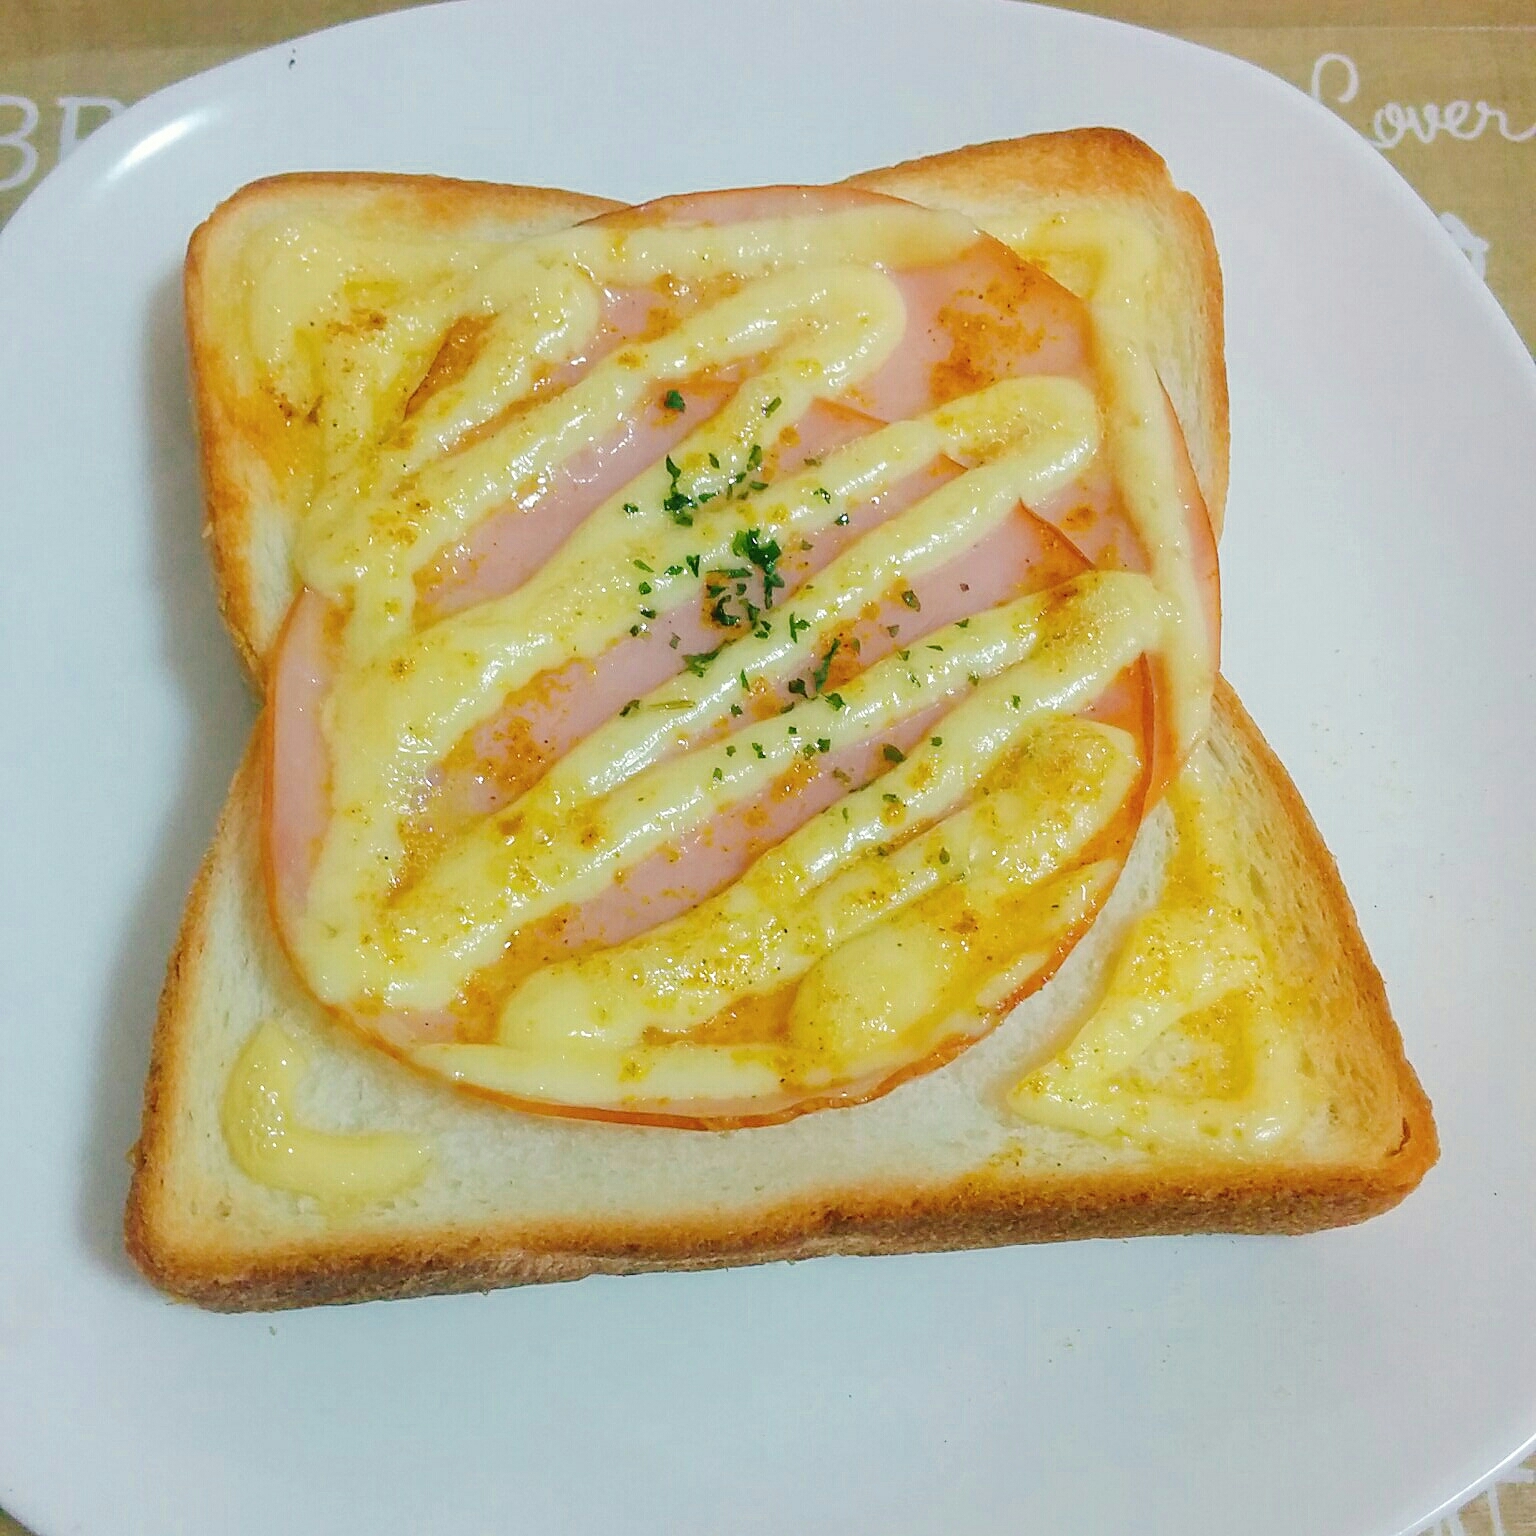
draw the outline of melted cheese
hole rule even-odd
[[[341,615],[336,682],[324,707],[331,812],[303,907],[286,938],[309,987],[331,1006],[443,1011],[525,926],[604,893],[639,863],[779,781],[813,740],[826,752],[874,740],[895,721],[961,695],[941,736],[805,824],[724,891],[637,939],[541,966],[501,999],[491,1038],[408,1046],[417,1065],[495,1092],[568,1103],[747,1101],[790,1084],[831,1085],[897,1068],[1007,1003],[1095,910],[1119,866],[1094,854],[1146,767],[1125,732],[1073,717],[1142,654],[1161,655],[1174,681],[1176,732],[1186,749],[1203,727],[1213,665],[1177,485],[1175,449],[1144,333],[1149,261],[1130,224],[1066,214],[1008,236],[1029,258],[1070,275],[1093,313],[1097,396],[1074,378],[1011,378],[875,431],[738,501],[725,493],[783,446],[814,401],[847,393],[875,375],[905,331],[898,273],[950,262],[977,241],[967,221],[893,202],[732,223],[656,226],[621,219],[506,244],[375,238],[323,221],[278,227],[250,243],[242,269],[249,379],[318,436],[320,473],[297,531],[299,577]],[[964,472],[851,544],[793,595],[796,620],[738,640],[718,662],[682,672],[577,744],[505,813],[458,828],[407,888],[398,879],[428,769],[538,675],[636,633],[635,564],[654,572],[654,610],[692,598],[746,530],[814,536],[943,454]],[[1151,563],[1147,576],[1103,571],[975,615],[841,684],[839,707],[817,698],[726,735],[740,677],[777,685],[806,671],[850,622],[896,588],[967,550],[1018,505],[1044,501],[1107,461]],[[723,406],[599,505],[539,571],[509,594],[442,619],[420,611],[422,573],[494,510],[538,494],[571,459],[614,437],[669,381],[702,375],[736,380]],[[296,1127],[284,1105],[291,1045],[262,1033],[232,1077],[225,1129],[242,1167],[285,1189],[385,1188],[418,1175],[425,1152],[400,1138],[340,1139]],[[556,393],[540,388],[594,345],[605,291],[655,282],[693,290],[667,325],[602,356]],[[782,1014],[771,1044],[689,1033],[748,1006]],[[415,411],[412,397],[455,326],[477,339],[468,361]],[[710,518],[684,527],[666,509],[680,482]]]
[[[804,630],[779,623],[767,637],[736,642],[727,660],[698,677],[687,671],[588,744],[583,756],[642,768],[679,732],[725,711],[741,672],[770,682],[803,671],[827,648],[832,635],[890,587],[947,561],[1024,500],[1043,498],[1088,462],[1097,436],[1094,404],[1077,384],[1021,379],[925,420],[880,432],[783,485],[777,503],[748,507],[705,535],[660,518],[632,533],[619,507],[599,509],[546,567],[515,592],[396,643],[342,678],[330,703],[333,740],[347,744],[332,766],[333,825],[317,869],[297,948],[321,998],[334,1003],[368,990],[393,1005],[441,1006],[474,967],[489,960],[516,920],[537,914],[513,903],[512,872],[549,907],[594,892],[571,885],[559,862],[586,850],[580,829],[554,835],[572,806],[570,773],[557,770],[526,807],[521,834],[511,841],[489,820],[441,860],[439,875],[399,909],[385,906],[404,852],[401,825],[420,789],[410,759],[436,760],[537,673],[577,655],[592,655],[622,637],[637,615],[632,563],[639,558],[659,573],[695,554],[703,572],[728,561],[734,533],[765,520],[799,533],[832,524],[851,483],[878,490],[946,448],[966,448],[1010,431],[1022,439],[1016,451],[955,481],[876,530],[798,591],[792,607]],[[607,840],[633,861],[687,827],[653,792],[652,776],[632,784],[625,807],[583,792],[578,799],[607,821]],[[764,762],[745,758],[718,794],[702,787],[719,763],[698,752],[662,775],[686,780],[696,822],[763,784],[784,767],[782,750]],[[965,656],[986,659],[976,643],[946,646],[946,682],[922,699],[887,690],[879,718],[931,700],[975,667],[957,664]],[[836,748],[876,722],[859,713],[797,724],[802,735],[827,736]],[[615,499],[660,502],[668,474],[656,465]],[[704,460],[724,444],[712,429],[690,453]],[[656,582],[658,600],[698,578],[686,574]],[[496,905],[495,921],[483,917],[476,898]],[[666,734],[649,730],[659,711],[667,716]],[[460,934],[450,948],[442,924]]]
[[[525,1062],[535,1070],[573,1036],[611,1071],[612,1059],[641,1047],[649,1031],[678,1035],[714,1017],[730,1002],[800,983],[783,1042],[735,1052],[737,1060],[762,1062],[777,1076],[814,1086],[881,1067],[892,1046],[904,1054],[923,1053],[912,1031],[940,1029],[949,1015],[938,1002],[954,990],[950,971],[974,952],[980,931],[1028,932],[1017,917],[1038,899],[1034,889],[1088,843],[1120,807],[1139,766],[1119,731],[1060,721],[1018,744],[1037,772],[999,774],[999,787],[892,852],[877,838],[891,834],[878,812],[895,774],[847,797],[850,820],[825,813],[759,860],[742,880],[664,928],[584,959],[544,967],[512,994],[503,1011],[497,1046],[426,1046],[420,1059],[456,1076],[469,1061],[507,1087]],[[898,976],[914,1011],[905,1028],[880,1027],[857,1010],[859,988],[838,987],[839,1007],[828,1006],[829,964],[841,978],[894,953],[904,955]],[[986,978],[1012,959],[987,952]],[[818,882],[811,871],[835,863],[839,872]],[[897,773],[923,768],[915,757]]]
[[[1152,231],[1138,218],[1100,208],[1079,207],[1046,213],[1026,223],[998,226],[994,232],[1027,260],[1045,269],[1089,302],[1094,318],[1094,355],[1103,384],[1107,438],[1115,476],[1151,557],[1151,575],[1169,599],[1169,632],[1160,653],[1171,674],[1181,757],[1202,737],[1208,721],[1215,660],[1196,575],[1194,551],[1177,492],[1175,462],[1169,450],[1168,407],[1147,343],[1159,249]]]
[[[1286,1023],[1290,1008],[1244,887],[1237,834],[1193,762],[1170,792],[1177,840],[1159,902],[1135,924],[1113,969],[1105,996],[1064,1051],[1020,1081],[1009,1093],[1009,1106],[1021,1117],[1111,1141],[1126,1140],[1153,1149],[1220,1150],[1229,1156],[1259,1150],[1294,1134],[1318,1102],[1314,1081],[1302,1068],[1299,1043]]]
[[[972,676],[991,680],[949,716],[941,747],[924,746],[901,778],[921,773],[928,792],[904,797],[914,814],[941,810],[961,797],[1004,744],[1031,719],[1090,699],[1155,638],[1161,610],[1146,579],[1111,573],[1083,578],[1071,595],[1021,599],[944,631],[906,658],[897,652],[840,688],[841,708],[822,698],[798,707],[789,716],[740,728],[733,737],[635,772],[637,754],[627,757],[632,776],[602,797],[572,786],[570,771],[552,773],[520,800],[515,819],[487,819],[459,838],[418,884],[389,906],[368,906],[345,927],[351,904],[332,915],[320,896],[313,901],[300,952],[322,997],[333,1000],[372,990],[391,1006],[444,1006],[467,975],[496,957],[513,928],[600,893],[617,874],[713,818],[722,808],[762,793],[799,760],[807,742],[826,741],[832,751],[875,735],[892,719],[937,703]],[[816,867],[822,879],[872,838],[889,838],[881,799],[859,793],[810,823],[826,848]],[[739,673],[723,669],[669,685],[668,695],[736,694]]]
[[[649,343],[636,343],[603,360],[568,389],[470,446],[412,470],[407,450],[384,451],[371,461],[362,484],[352,477],[320,500],[305,522],[296,560],[301,577],[313,589],[353,600],[346,645],[353,662],[373,659],[388,639],[409,631],[416,573],[443,547],[499,505],[536,489],[561,461],[617,432],[654,397],[658,379],[687,377],[703,369],[721,369],[768,352],[774,358],[755,391],[738,394],[730,409],[678,457],[684,465],[714,451],[722,460],[719,481],[743,465],[754,442],[761,448],[759,393],[799,393],[809,403],[809,385],[834,393],[873,373],[902,337],[904,310],[895,286],[879,269],[804,268],[764,277]],[[631,503],[660,508],[669,478],[659,463],[626,492]],[[585,334],[596,324],[594,302]]]
[[[432,1155],[429,1146],[417,1137],[391,1132],[343,1134],[318,1130],[300,1122],[295,1106],[299,1082],[311,1056],[307,1047],[291,1032],[272,1020],[260,1025],[242,1049],[232,1069],[223,1100],[221,1121],[225,1142],[237,1166],[252,1179],[268,1186],[311,1198],[327,1209],[346,1209],[381,1201],[411,1188],[424,1176]]]

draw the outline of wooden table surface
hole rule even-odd
[[[1531,0],[1383,0],[1366,8],[1356,0],[1289,0],[1283,7],[1257,0],[1082,0],[1069,6],[1164,30],[1250,60],[1311,93],[1368,138],[1423,196],[1532,347],[1536,349],[1536,4]],[[219,7],[175,0],[0,0],[0,224],[5,221],[43,174],[89,132],[134,100],[178,79],[257,47],[352,18],[400,7],[389,0],[232,0]],[[1536,1455],[1433,1529],[1436,1536],[1536,1536],[1536,1461]],[[0,1536],[27,1535],[0,1511]]]

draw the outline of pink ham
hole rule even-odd
[[[268,751],[265,816],[267,873],[270,898],[282,929],[289,914],[300,912],[329,818],[329,757],[320,714],[336,673],[328,621],[335,609],[307,587],[292,604],[279,639],[269,680],[265,721]]]
[[[1087,319],[1080,302],[996,242],[981,236],[949,265],[893,274],[908,310],[905,340],[874,375],[838,401],[817,401],[764,457],[760,475],[778,480],[889,420],[919,413],[1003,379],[1040,372],[1092,381]],[[601,896],[509,941],[507,964],[471,981],[457,1009],[433,1017],[355,1013],[351,1021],[394,1049],[426,1038],[454,1038],[456,1017],[482,1016],[532,963],[643,933],[738,879],[754,859],[845,793],[886,770],[885,744],[905,751],[932,730],[959,695],[867,742],[808,758],[793,782],[726,810],[697,833],[632,868]],[[1092,565],[1145,570],[1147,560],[1108,477],[1093,471],[1036,513],[1022,508],[964,553],[888,594],[837,637],[837,650],[776,691],[759,681],[742,720],[717,719],[673,751],[705,741],[749,742],[753,717],[777,712],[956,621],[1028,592],[1043,590]],[[416,832],[433,838],[506,805],[612,716],[745,631],[722,623],[702,571],[699,586],[603,652],[541,675],[462,741],[422,786],[423,814]],[[515,590],[553,556],[592,511],[721,409],[741,380],[730,371],[720,376],[660,382],[656,397],[617,434],[587,446],[533,493],[488,515],[461,545],[445,551],[417,583],[424,623]],[[270,689],[267,861],[274,910],[281,930],[299,914],[329,814],[329,763],[319,715],[334,673],[329,637],[340,610],[307,590],[295,601],[274,662]],[[965,466],[941,458],[781,555],[771,613],[754,570],[748,595],[774,624],[783,622],[799,587],[851,543],[960,473]],[[873,196],[839,189],[778,189],[675,199],[606,217],[612,223],[715,222],[841,207]],[[544,382],[539,394],[552,399],[608,351],[657,324],[662,301],[648,289],[609,293],[601,329],[589,352]],[[1153,701],[1156,677],[1139,663],[1087,713],[1124,724],[1142,739],[1167,740]],[[1181,484],[1214,634],[1219,619],[1213,538],[1181,440]],[[707,1123],[660,1113],[630,1117],[680,1123]],[[773,1108],[767,1119],[800,1112],[806,1105]],[[726,614],[741,600],[729,578]],[[559,1105],[550,1112],[607,1113]]]
[[[953,699],[898,722],[884,735],[835,751],[820,753],[809,739],[790,795],[776,788],[721,812],[706,828],[642,862],[606,893],[570,915],[563,937],[570,945],[616,944],[682,913],[740,877],[760,853],[778,843],[846,793],[871,781],[891,765],[885,747],[904,753],[922,740],[958,699]],[[848,673],[860,670],[899,648],[921,645],[923,637],[968,614],[1053,585],[1087,567],[1060,535],[1021,509],[993,534],[908,589],[921,605],[916,611],[898,598],[887,600],[876,616],[850,633]],[[798,696],[786,688],[770,694],[758,690],[752,702],[760,714],[769,699],[775,716]],[[807,698],[839,677],[832,669],[844,647],[839,642],[821,679],[800,680]],[[750,752],[756,726],[750,723],[733,731],[726,741],[744,754]]]
[[[496,811],[532,784],[546,768],[622,709],[671,679],[690,658],[698,664],[735,635],[712,621],[707,595],[715,583],[706,585],[706,602],[691,598],[663,612],[638,635],[621,640],[593,660],[578,659],[541,676],[511,699],[454,754],[434,784],[435,826]],[[981,541],[938,569],[916,577],[839,635],[828,665],[839,680],[960,619],[1028,593],[1043,590],[1087,567],[1068,539],[1021,508]],[[768,617],[784,623],[800,585],[864,532],[897,515],[959,472],[946,461],[940,461],[850,513],[848,526],[833,525],[807,549],[784,557],[778,567],[786,580]],[[754,714],[786,708],[815,692],[817,659],[799,676],[771,688],[760,680],[752,691]],[[718,736],[729,720],[669,748],[674,753]]]
[[[798,769],[759,795],[730,807],[698,832],[641,861],[600,896],[566,914],[560,943],[573,949],[612,945],[642,933],[688,910],[741,877],[760,854],[785,839],[816,814],[888,770],[887,745],[903,753],[916,747],[942,718],[948,706],[943,704],[902,720],[877,739],[798,761]],[[736,733],[741,752],[750,751],[751,729]],[[816,751],[814,742],[806,742],[807,751]]]
[[[592,509],[661,458],[717,411],[735,387],[719,379],[680,381],[685,410],[670,409],[664,402],[672,386],[663,384],[652,401],[617,433],[563,461],[546,483],[521,500],[489,514],[464,542],[441,554],[418,584],[424,619],[441,618],[516,590],[557,552]]]

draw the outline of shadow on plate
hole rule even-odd
[[[158,283],[147,306],[139,378],[147,443],[149,506],[136,510],[150,519],[150,574],[160,615],[160,659],[187,719],[186,746],[152,858],[122,931],[103,1003],[91,1095],[92,1115],[78,1215],[83,1245],[93,1260],[124,1276],[138,1277],[123,1248],[122,1223],[130,1172],[127,1156],[138,1134],[142,1095],[158,999],[184,905],[254,716],[254,699],[219,618],[211,569],[201,532],[202,506],[183,320],[180,271]]]

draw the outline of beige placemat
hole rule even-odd
[[[1297,0],[1282,10],[1253,0],[1106,0],[1078,6],[1165,28],[1260,64],[1312,93],[1361,131],[1420,192],[1504,306],[1529,345],[1536,347],[1536,85],[1536,8],[1527,0],[1468,0],[1435,6],[1424,0],[1400,0],[1374,7],[1371,25],[1343,24],[1360,9],[1341,0]],[[41,10],[34,0],[0,1],[0,223],[57,160],[125,104],[177,79],[269,41],[392,6],[379,0],[316,0],[271,4],[240,0],[214,15],[190,0],[129,0],[114,9],[103,0],[82,0]]]
[[[1081,0],[1073,6],[1168,30],[1257,63],[1308,91],[1365,135],[1423,196],[1479,275],[1484,277],[1530,346],[1536,349],[1536,9],[1530,0],[1389,0],[1369,7],[1370,25],[1362,25],[1359,0],[1294,0],[1283,7],[1264,0]],[[49,168],[124,105],[178,79],[261,45],[365,14],[398,8],[391,0],[232,0],[216,9],[193,0],[0,0],[0,224]],[[1433,1530],[1436,1536],[1536,1536],[1536,1460],[1536,1454]],[[21,1527],[0,1512],[0,1536],[27,1536]]]

